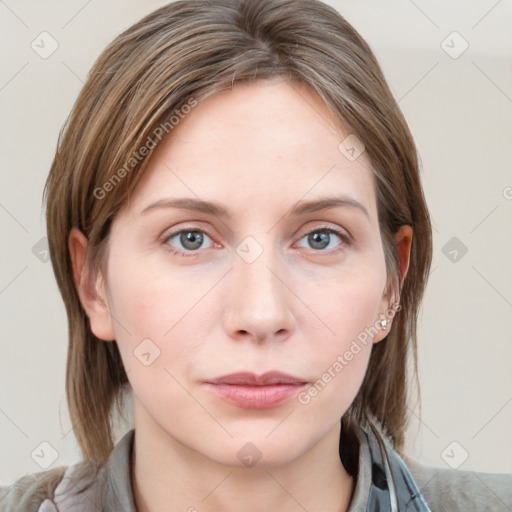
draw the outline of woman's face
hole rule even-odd
[[[248,450],[263,465],[283,464],[308,451],[336,427],[361,386],[373,344],[387,335],[378,322],[391,305],[385,296],[386,272],[372,175],[365,151],[352,136],[340,145],[350,132],[339,133],[322,101],[304,86],[277,79],[236,86],[231,91],[214,95],[199,103],[157,146],[141,182],[112,224],[104,286],[107,309],[88,314],[96,336],[117,342],[133,390],[136,428],[162,434],[186,447],[219,462],[240,466]],[[265,387],[206,383],[230,373],[249,372],[259,375],[272,371],[286,372],[305,384],[277,384]],[[337,198],[338,204],[327,208],[317,208],[325,198]],[[216,203],[217,211],[211,211],[200,202]]]

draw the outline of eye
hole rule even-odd
[[[211,240],[207,233],[202,230],[194,228],[185,228],[165,236],[164,243],[167,244],[172,252],[183,256],[190,256],[186,253],[193,253],[202,247],[206,237]],[[177,250],[174,244],[179,244]],[[189,255],[193,256],[196,254],[191,254]]]
[[[346,246],[350,245],[350,240],[348,236],[342,232],[336,229],[328,227],[321,227],[307,233],[301,239],[307,238],[307,243],[310,244],[310,247],[318,251],[330,253],[331,252],[336,252],[341,249],[340,246]],[[331,242],[333,242],[333,234],[337,238],[341,240],[342,243],[332,247]],[[332,249],[330,250],[324,250],[326,249]]]
[[[204,246],[205,237],[211,240],[210,236],[203,230],[191,227],[167,234],[162,238],[163,242],[173,254],[179,255],[184,257],[195,256],[201,248],[209,248]],[[332,253],[337,252],[351,243],[350,237],[341,231],[331,227],[323,226],[305,234],[301,239],[306,238],[311,248],[318,252]],[[333,235],[342,242],[334,246],[331,244],[335,242]],[[209,247],[213,247],[212,243]]]

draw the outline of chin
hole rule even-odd
[[[267,437],[268,432],[255,431],[254,435],[246,431],[244,436],[225,439],[221,442],[212,451],[212,446],[210,445],[207,452],[202,452],[209,458],[219,463],[229,466],[265,469],[284,465],[296,459],[308,446],[304,446],[301,450],[301,445],[292,433],[283,430],[279,435],[274,432]]]

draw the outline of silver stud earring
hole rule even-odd
[[[387,327],[387,319],[381,319],[381,321],[380,321],[382,329],[385,330]]]

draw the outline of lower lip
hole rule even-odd
[[[217,384],[207,383],[207,385],[213,393],[227,401],[241,408],[254,409],[265,409],[279,406],[280,405],[296,395],[307,384],[287,384],[265,385],[256,386],[250,385],[241,385]]]

